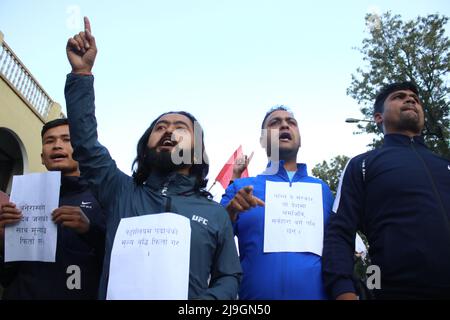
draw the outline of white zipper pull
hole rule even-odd
[[[167,196],[167,193],[168,187],[166,186],[165,185],[161,191],[161,193],[163,196]]]

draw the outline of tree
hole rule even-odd
[[[357,100],[361,106],[361,111],[365,118],[372,119],[373,105],[377,91],[384,85],[396,81],[411,81],[419,87],[425,115],[425,127],[423,133],[426,144],[435,152],[450,159],[450,135],[449,100],[450,90],[448,86],[450,65],[450,41],[445,35],[445,26],[449,18],[435,14],[424,17],[418,17],[414,20],[403,22],[400,16],[387,12],[381,16],[370,14],[366,15],[366,23],[369,27],[370,36],[364,39],[359,50],[363,55],[363,60],[369,64],[365,68],[357,68],[356,74],[352,74],[352,81],[350,86],[347,90],[347,94]],[[373,122],[364,126],[358,125],[360,132],[375,133],[379,134],[369,146],[374,147],[378,146],[382,140],[381,135]]]
[[[336,193],[341,173],[342,173],[347,163],[350,158],[344,155],[339,155],[331,159],[329,165],[326,160],[321,163],[322,164],[318,164],[312,169],[312,173],[315,177],[319,178],[328,184],[330,188],[334,195],[336,195]]]

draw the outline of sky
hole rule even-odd
[[[286,105],[292,110],[298,121],[302,140],[297,162],[307,163],[309,173],[316,164],[339,155],[354,156],[365,151],[373,136],[366,134],[355,135],[356,125],[344,122],[347,117],[361,118],[360,105],[345,93],[358,67],[364,67],[363,57],[356,49],[369,34],[364,18],[367,13],[383,13],[389,10],[406,20],[434,13],[450,16],[450,3],[446,0],[373,1],[357,0],[340,1],[232,0],[98,1],[0,0],[0,28],[5,40],[51,97],[65,109],[64,91],[65,77],[71,71],[65,52],[66,40],[83,29],[83,16],[88,16],[99,49],[93,72],[95,77],[96,107],[99,141],[107,147],[120,169],[130,175],[138,139],[154,119],[163,112],[174,110],[190,111],[199,121],[205,132],[205,145],[210,161],[210,185],[233,151],[241,144],[245,154],[256,152],[249,166],[250,176],[260,173],[266,165],[266,154],[259,144],[260,126],[265,113],[274,105]],[[216,198],[222,194],[223,189],[217,185],[210,190]]]

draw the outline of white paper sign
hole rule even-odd
[[[120,299],[127,300],[188,300],[189,279],[190,247],[191,231],[190,220],[183,216],[172,213],[160,213],[127,218],[122,218],[117,230],[112,248],[107,296],[108,300]]]
[[[322,190],[321,184],[313,183],[294,183],[290,186],[288,182],[278,182],[266,181],[265,213],[264,236],[264,252],[311,252],[321,256],[323,244],[323,213]]]
[[[10,201],[16,204],[16,207],[22,211],[22,221],[16,224],[6,226],[5,231],[5,262],[16,261],[32,261],[55,262],[57,239],[57,227],[51,218],[51,214],[54,209],[58,208],[60,191],[61,175],[59,171],[42,173],[35,173],[13,177],[12,187]]]

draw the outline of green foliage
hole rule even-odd
[[[317,164],[312,170],[312,174],[316,177],[319,178],[328,184],[330,188],[335,196],[337,190],[340,176],[345,167],[345,166],[350,158],[344,155],[339,155],[330,160],[330,163],[324,160],[321,164]]]
[[[450,41],[445,35],[445,28],[448,18],[437,14],[429,15],[425,17],[418,17],[414,20],[402,21],[400,16],[388,12],[380,16],[369,14],[365,17],[366,23],[369,27],[369,37],[363,40],[362,47],[358,49],[362,53],[365,66],[356,70],[356,74],[352,74],[352,81],[347,93],[361,105],[361,111],[365,118],[372,118],[373,104],[377,92],[382,86],[395,81],[411,81],[419,87],[426,121],[423,133],[427,145],[435,152],[450,159],[450,125],[449,110],[450,102],[449,98],[450,92],[448,71],[450,70]],[[381,135],[373,122],[366,125],[357,125],[361,132],[378,133],[379,135],[370,146],[375,147],[381,143]]]

